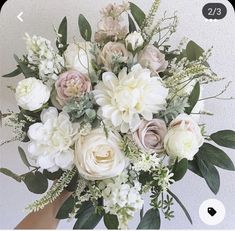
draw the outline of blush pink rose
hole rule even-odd
[[[165,136],[167,132],[167,128],[165,123],[163,120],[157,119],[152,119],[154,120],[148,121],[142,120],[137,130],[133,133],[133,138],[138,147],[143,150],[150,153],[159,153],[163,151],[164,141]]]
[[[157,74],[166,70],[168,63],[165,59],[165,55],[162,53],[161,53],[159,49],[158,49],[153,45],[148,45],[139,53],[138,60],[142,67],[150,69],[153,72],[151,73]]]
[[[55,84],[56,92],[57,92],[57,96],[56,98],[61,105],[64,105],[69,99],[73,98],[77,98],[81,97],[84,93],[89,92],[90,92],[91,88],[91,83],[87,76],[77,71],[68,71],[61,74]]]

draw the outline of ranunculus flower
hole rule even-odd
[[[56,98],[61,105],[64,105],[65,102],[72,98],[78,98],[84,94],[85,93],[90,91],[91,89],[91,83],[89,79],[83,74],[77,71],[68,71],[61,74],[55,84],[55,87],[57,92],[57,96]]]
[[[159,49],[158,49],[153,45],[148,45],[140,52],[138,58],[138,62],[144,67],[149,69],[155,74],[165,71],[168,65],[168,63],[165,59],[165,55],[161,53]]]
[[[138,128],[133,134],[133,138],[138,147],[147,152],[152,153],[159,153],[163,151],[164,141],[165,136],[167,132],[167,128],[165,122],[162,120],[158,119],[154,119],[149,121],[143,120],[142,120]]]
[[[107,71],[111,71],[113,69],[114,65],[116,62],[121,63],[127,63],[130,59],[131,56],[132,58],[132,54],[128,51],[123,43],[117,42],[108,42],[104,47],[99,57],[99,63],[102,63]],[[115,59],[115,63],[114,61]]]
[[[120,149],[119,145],[121,139],[119,135],[110,131],[107,138],[104,131],[101,127],[97,129],[93,130],[86,136],[80,136],[76,143],[75,150],[75,164],[77,167],[79,172],[85,179],[90,180],[100,180],[117,176],[124,170],[126,164],[126,160],[124,155]]]
[[[140,115],[144,117],[145,120],[149,120],[153,119],[153,114],[157,113],[165,108],[166,103],[166,99],[168,95],[168,89],[163,84],[159,76],[155,76],[151,77],[151,70],[142,68],[140,65],[135,65],[128,74],[126,67],[120,72],[118,76],[111,72],[105,72],[102,77],[102,81],[99,82],[95,88],[94,93],[95,99],[98,105],[100,105],[101,116],[105,119],[111,121],[112,125],[117,128],[120,128],[121,132],[125,133],[129,130],[134,131],[141,122]]]
[[[50,95],[50,91],[49,87],[45,85],[42,81],[32,77],[20,81],[17,86],[16,89],[15,95],[18,106],[26,110],[33,111],[41,108],[49,99]]]
[[[131,33],[127,36],[125,40],[126,46],[128,50],[130,49],[131,51],[135,51],[139,48],[143,46],[144,42],[144,40],[141,34],[141,33],[134,31],[136,32]]]
[[[78,129],[79,124],[72,124],[69,119],[69,115],[64,112],[58,113],[57,108],[52,107],[43,110],[41,114],[41,123],[36,123],[30,126],[28,132],[28,136],[30,140],[28,147],[28,151],[31,155],[33,159],[35,159],[38,166],[51,172],[55,172],[60,168],[65,170],[71,168],[73,164],[74,156],[74,151],[71,147],[74,143],[75,136],[77,135]]]
[[[184,114],[180,114],[177,118],[172,121],[169,126],[169,130],[164,140],[164,147],[168,155],[172,157],[185,158],[189,160],[192,160],[194,156],[198,151],[200,146],[204,143],[204,139],[201,133],[200,128],[196,122],[188,115]]]
[[[86,75],[88,75],[94,71],[92,66],[91,61],[93,57],[90,51],[92,48],[92,43],[88,42],[80,42],[82,43],[74,44],[76,43],[69,44],[69,45],[65,52],[64,51],[65,67],[69,70],[76,70]]]

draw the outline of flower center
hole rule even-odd
[[[110,162],[113,161],[114,154],[113,150],[110,146],[106,145],[98,145],[92,152],[93,155],[96,161],[97,162],[102,163],[106,162]]]

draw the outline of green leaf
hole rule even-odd
[[[216,168],[211,164],[205,161],[200,159],[201,158],[197,158],[198,167],[199,167],[201,173],[207,184],[213,193],[216,194],[218,193],[220,185],[220,177],[218,172]]]
[[[78,213],[76,217],[77,217],[77,220],[73,228],[74,229],[92,229],[96,227],[96,226],[102,218],[102,215],[96,214],[95,212],[95,208],[93,205],[87,204],[87,206],[81,208]]]
[[[221,146],[229,148],[235,149],[235,131],[231,130],[222,130],[220,131],[219,131],[215,133],[213,133],[210,137],[215,143]]]
[[[7,78],[11,77],[15,77],[22,73],[21,69],[18,67],[17,68],[17,69],[8,74],[3,75],[2,77]]]
[[[188,101],[189,107],[185,108],[185,112],[188,114],[190,114],[198,101],[200,94],[200,86],[199,82],[197,82],[194,87],[189,97]]]
[[[58,33],[62,35],[61,39],[60,40],[61,43],[65,46],[67,43],[67,19],[68,18],[64,17],[59,27],[58,32]]]
[[[118,229],[118,225],[119,225],[118,219],[116,215],[111,214],[107,213],[109,214],[105,214],[104,217],[104,223],[107,229]]]
[[[96,111],[93,109],[86,109],[85,112],[88,118],[92,120],[93,119],[96,117]]]
[[[135,31],[137,31],[135,24],[133,20],[129,14],[128,14],[129,28],[129,33],[131,33]]]
[[[197,152],[197,157],[198,157],[203,160],[210,163],[210,164],[214,165],[223,169],[234,171],[235,170],[233,162],[231,160],[224,151],[208,143],[204,143],[203,146],[201,146],[198,153]]]
[[[203,177],[198,166],[196,159],[195,159],[191,161],[188,161],[188,169],[194,173],[201,177]]]
[[[21,177],[18,175],[14,173],[10,170],[5,168],[0,168],[0,172],[5,175],[10,177],[19,182],[21,182]]]
[[[137,228],[138,229],[160,229],[161,222],[160,218],[160,214],[158,209],[153,208],[149,210],[148,210],[145,214],[143,218],[140,222]]]
[[[40,194],[45,193],[48,187],[48,181],[47,179],[41,172],[37,171],[34,173],[30,172],[26,174],[24,180],[23,180],[30,192],[32,192],[36,194]]]
[[[59,42],[57,41],[56,43],[57,47],[62,53],[66,50],[67,46],[67,19],[68,18],[64,17],[59,27],[58,32],[62,37],[60,37],[60,42],[63,46],[61,49],[59,46]]]
[[[92,32],[91,27],[89,23],[85,17],[83,16],[85,15],[80,14],[79,17],[78,22],[80,33],[84,40],[89,41],[91,41]]]
[[[130,2],[130,10],[133,17],[140,28],[143,26],[143,22],[144,22],[146,17],[144,12],[136,5],[134,3]]]
[[[28,160],[25,152],[21,147],[18,147],[18,151],[23,162],[29,169],[31,165]]]
[[[139,181],[142,185],[146,185],[145,184],[152,181],[152,175],[148,172],[141,171],[139,177]]]
[[[60,168],[58,171],[54,172],[50,172],[45,169],[44,171],[43,169],[43,174],[47,179],[51,180],[55,181],[54,180],[58,179],[62,176],[63,172]]]
[[[186,50],[187,58],[191,61],[198,60],[199,58],[200,57],[201,57],[204,51],[201,47],[194,42],[193,41],[189,41],[189,43],[187,45]]]
[[[174,166],[172,170],[172,171],[174,174],[173,179],[176,181],[178,181],[182,179],[186,173],[188,168],[188,160],[185,158],[179,161],[179,162],[177,161]]]
[[[27,66],[27,64],[18,58],[18,56],[14,54],[14,57],[19,66],[19,69],[20,67],[22,73],[23,73],[26,78],[31,77],[35,77],[35,72]]]
[[[168,189],[167,191],[175,200],[180,206],[188,219],[191,224],[193,224],[191,217],[186,208],[177,196],[172,192]]]
[[[75,200],[73,196],[70,196],[63,204],[59,210],[56,216],[57,219],[65,219],[69,218],[69,215],[73,210],[75,204]]]

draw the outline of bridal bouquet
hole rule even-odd
[[[1,144],[16,140],[27,142],[27,149],[18,146],[19,153],[25,165],[29,168],[29,172],[19,175],[5,168],[0,169],[2,173],[24,183],[31,192],[44,195],[27,207],[28,211],[37,211],[53,201],[66,189],[72,192],[57,214],[57,219],[76,218],[74,229],[90,229],[95,227],[102,218],[108,229],[127,229],[129,221],[133,218],[135,213],[140,212],[140,222],[136,229],[160,229],[160,215],[168,220],[174,218],[173,203],[178,203],[191,223],[191,218],[185,207],[179,199],[171,190],[171,185],[182,179],[189,169],[205,181],[214,194],[218,193],[221,178],[216,167],[234,171],[234,166],[227,154],[217,146],[235,149],[235,132],[231,130],[221,130],[209,135],[206,131],[206,125],[198,121],[200,114],[211,116],[212,114],[204,110],[203,103],[206,99],[220,99],[220,95],[227,89],[228,84],[218,95],[201,98],[200,89],[207,84],[222,80],[211,69],[207,61],[211,54],[211,49],[205,51],[194,42],[183,39],[179,45],[174,47],[169,45],[169,39],[176,30],[178,20],[176,15],[169,16],[165,13],[161,19],[156,21],[155,16],[161,0],[155,0],[147,15],[136,4],[125,2],[121,4],[110,4],[100,12],[101,16],[97,31],[93,34],[88,20],[81,14],[78,19],[79,32],[84,41],[67,42],[67,18],[63,19],[58,29],[54,28],[56,35],[56,50],[50,41],[40,36],[25,34],[27,54],[20,58],[14,54],[18,69],[2,77],[14,77],[22,73],[24,78],[18,82],[17,87],[10,86],[14,93],[20,111],[1,113],[3,123],[14,128],[15,136]],[[145,194],[150,195],[150,209],[146,211],[143,198]],[[48,180],[56,181],[48,190]]]

